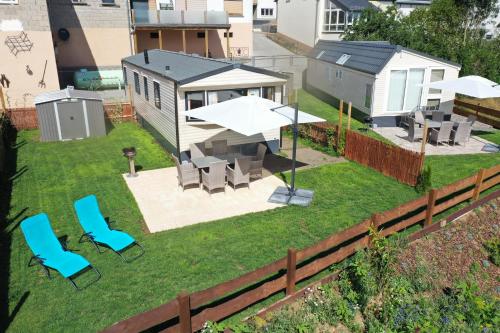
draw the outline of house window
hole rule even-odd
[[[0,4],[18,4],[18,0],[0,0]]]
[[[273,14],[273,9],[271,8],[261,8],[261,16],[272,16]]]
[[[149,95],[148,86],[148,82],[147,77],[144,76],[143,78],[144,88],[144,97],[148,102],[149,100]]]
[[[262,98],[268,99],[274,101],[275,99],[275,87],[263,87],[262,90]]]
[[[432,69],[431,71],[431,75],[430,82],[440,81],[444,79],[444,69]],[[440,94],[441,92],[441,90],[440,89],[436,89],[430,88],[429,90],[429,94]]]
[[[336,71],[336,78],[339,78],[337,79],[342,80],[343,76],[343,74],[342,70],[338,69]]]
[[[205,106],[205,92],[203,91],[196,91],[194,92],[186,92],[185,95],[186,110],[192,110],[200,107]],[[186,117],[187,122],[188,121],[201,121],[201,120],[194,118],[190,117]]]
[[[429,107],[433,109],[438,110],[440,105],[440,99],[428,99],[426,105],[429,109]]]
[[[161,10],[174,10],[174,1],[172,0],[159,0],[158,3],[158,9]]]
[[[347,12],[340,9],[336,7],[336,6],[331,0],[327,0],[325,3],[325,10],[324,25],[323,32],[343,32],[347,25],[352,25],[360,16],[361,12]]]
[[[351,55],[347,54],[343,54],[336,62],[336,64],[343,65],[350,59]]]
[[[102,5],[105,6],[115,6],[115,0],[102,0]]]
[[[249,90],[245,89],[230,89],[228,90],[211,91],[207,92],[208,100],[208,104],[214,104],[241,97],[243,96],[247,96]]]
[[[404,69],[402,70],[392,70],[390,74],[389,92],[388,107],[387,106],[388,111],[397,111],[412,110],[417,107],[420,103],[422,88],[419,84],[423,83],[424,69],[412,69],[408,70]]]
[[[158,39],[159,37],[159,33],[157,32],[150,32],[150,38],[153,39]]]
[[[197,38],[205,38],[205,32],[197,32]]]
[[[140,87],[139,76],[137,72],[134,72],[134,78],[135,92],[140,95]]]
[[[372,93],[373,85],[371,84],[366,84],[365,93],[365,99],[364,106],[369,109],[371,108],[372,98]]]
[[[125,67],[123,67],[123,71],[124,85],[127,86],[128,84],[127,72],[127,68]]]
[[[155,81],[153,81],[154,95],[154,100],[156,108],[160,109],[161,111],[161,102],[160,87],[159,83]]]
[[[229,32],[229,38],[233,38],[233,32]],[[224,38],[227,38],[227,32],[224,32]]]
[[[329,67],[328,68],[328,81],[331,83],[333,83],[333,68]]]
[[[247,92],[247,96],[255,96],[260,97],[260,88],[249,88]]]

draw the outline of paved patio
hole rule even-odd
[[[226,191],[214,192],[210,195],[204,190],[194,187],[183,189],[177,185],[177,172],[175,167],[138,172],[139,176],[134,178],[123,175],[130,190],[134,196],[148,228],[151,233],[178,228],[199,223],[217,220],[229,217],[273,209],[282,205],[266,202],[277,186],[283,186],[283,181],[275,176],[267,176],[260,180],[252,181],[249,188],[240,187],[235,190],[231,187],[226,186]]]
[[[488,149],[496,150],[499,153],[499,147],[492,143],[476,136],[471,136],[470,140],[464,145],[460,144],[454,145],[441,144],[437,146],[434,144],[427,143],[425,147],[425,151],[427,155],[448,155],[469,154],[473,154],[495,152]],[[421,139],[411,143],[408,139],[408,134],[407,130],[399,127],[386,127],[384,128],[377,128],[373,130],[388,139],[395,144],[403,148],[414,151],[420,152],[421,148]]]

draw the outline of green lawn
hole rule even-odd
[[[298,90],[298,101],[300,110],[315,115],[333,123],[338,124],[339,118],[339,112],[337,108],[321,100],[303,89]],[[372,130],[363,133],[363,134],[392,145],[390,141]],[[355,118],[351,118],[351,129],[356,130],[360,128],[366,128],[365,124]],[[344,109],[343,124],[343,128],[347,128],[347,108]]]
[[[498,145],[500,145],[500,130],[496,129],[491,132],[482,131],[474,132],[473,131],[473,135],[475,135],[489,141]]]
[[[145,131],[131,123],[118,125],[107,137],[74,142],[39,143],[37,131],[24,131],[19,133],[17,141],[17,169],[19,174],[14,181],[7,226],[3,224],[1,265],[3,266],[0,286],[8,298],[8,313],[1,313],[0,322],[7,323],[9,332],[89,332],[101,329],[117,321],[159,305],[171,299],[183,289],[190,291],[200,290],[235,277],[284,256],[288,247],[303,248],[335,232],[360,221],[375,212],[389,209],[418,196],[414,189],[357,164],[349,162],[330,165],[299,172],[297,180],[299,186],[313,189],[317,192],[310,208],[287,207],[154,234],[144,234],[141,222],[141,215],[121,175],[127,170],[126,160],[121,155],[121,148],[134,145],[138,150],[137,163],[145,170],[173,165],[166,154]],[[100,281],[81,292],[75,292],[69,283],[56,274],[49,281],[38,267],[28,268],[26,264],[31,255],[18,226],[22,218],[45,211],[51,219],[54,230],[59,236],[68,235],[69,247],[84,256],[100,270],[103,276]],[[104,214],[116,222],[113,226],[127,231],[145,246],[146,254],[132,264],[124,264],[116,254],[108,252],[100,255],[88,244],[77,244],[81,231],[72,208],[73,200],[92,193],[97,194]],[[444,184],[473,173],[480,167],[500,163],[500,154],[458,157],[455,161],[449,158],[429,158],[427,163],[432,164],[435,183]]]

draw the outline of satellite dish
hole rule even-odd
[[[60,28],[58,31],[58,36],[62,41],[66,41],[70,38],[70,34],[68,30],[64,28]]]

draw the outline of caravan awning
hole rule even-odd
[[[254,96],[245,96],[183,112],[184,115],[213,123],[244,135],[249,136],[285,126],[292,125],[294,120],[294,108],[266,99]],[[298,123],[303,123],[324,122],[325,120],[307,113],[299,111],[298,116]]]

